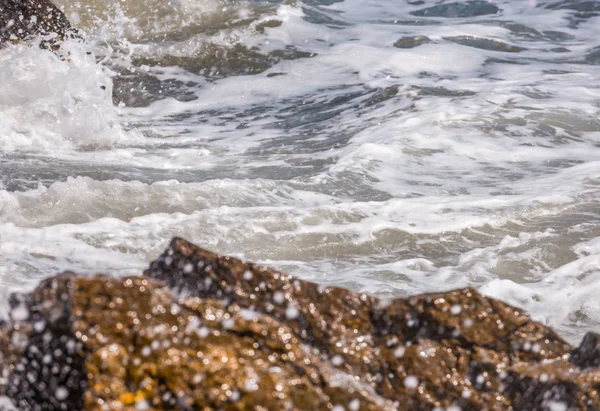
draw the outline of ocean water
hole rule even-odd
[[[172,236],[182,236],[206,248],[280,268],[305,279],[391,297],[470,286],[528,310],[535,319],[552,326],[574,343],[586,332],[600,329],[600,1],[470,0],[378,0],[232,1],[210,0],[58,0],[58,4],[86,40],[64,42],[59,56],[26,43],[0,49],[0,283],[4,289],[30,289],[41,279],[67,269],[82,273],[137,274],[164,250]]]

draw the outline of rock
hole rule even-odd
[[[485,38],[481,37],[461,35],[462,36],[455,36],[443,37],[444,40],[456,43],[461,45],[492,51],[502,52],[517,53],[525,51],[526,49],[521,47],[515,46],[498,40]]]
[[[428,410],[458,406],[463,410],[548,409],[556,402],[570,409],[599,409],[600,370],[597,365],[597,335],[589,335],[575,351],[550,329],[530,320],[522,311],[468,289],[387,301],[337,288],[322,287],[264,267],[207,251],[176,238],[164,254],[151,264],[144,276],[121,278],[62,275],[45,281],[31,294],[12,296],[12,318],[0,326],[0,396],[5,393],[19,409],[187,409],[340,410]]]
[[[492,15],[500,12],[499,8],[490,2],[479,0],[470,0],[463,3],[461,2],[450,3],[446,2],[445,3],[410,12],[411,15],[421,17],[431,17],[454,18],[476,17],[486,15]]]
[[[533,364],[529,363],[521,363],[510,368],[504,379],[505,395],[511,398],[511,405],[518,410],[552,410],[556,409],[569,410],[600,410],[600,369],[582,370],[565,360],[556,360],[551,362]]]
[[[39,35],[63,37],[70,28],[70,24],[62,12],[48,0],[0,0],[0,44],[9,41],[24,39],[33,35]]]
[[[0,347],[0,358],[8,358],[0,366],[3,374],[8,374],[4,394],[11,398],[19,410],[35,409],[34,405],[45,410],[72,410],[83,409],[83,394],[87,386],[86,365],[87,352],[82,341],[73,332],[73,321],[70,276],[64,275],[42,282],[31,295],[13,297],[12,310],[13,318],[12,327],[0,327],[0,341],[10,339],[10,344]],[[3,332],[2,328],[8,329],[8,333]],[[19,313],[16,319],[14,313]]]
[[[201,298],[217,297],[286,322],[303,341],[318,348],[327,359],[339,358],[339,369],[358,377],[388,398],[410,405],[409,409],[458,405],[464,409],[501,408],[511,402],[498,393],[498,376],[511,364],[521,361],[538,361],[560,357],[572,349],[552,331],[532,321],[521,311],[495,300],[481,296],[475,290],[469,289],[386,302],[338,288],[321,288],[314,284],[297,280],[288,275],[229,257],[218,256],[183,240],[175,239],[166,253],[153,262],[144,275],[161,280],[171,287]],[[475,389],[474,384],[480,375],[484,378],[482,393]]]
[[[358,401],[363,410],[390,409],[392,403],[378,395],[371,387],[361,385],[350,376],[339,372],[314,349],[302,343],[288,327],[270,317],[244,310],[240,306],[216,300],[192,298],[177,300],[162,283],[142,277],[116,279],[104,277],[78,278],[69,274],[45,281],[36,292],[28,308],[30,312],[28,322],[49,324],[29,334],[22,357],[10,375],[6,393],[20,409],[29,409],[35,405],[45,409],[145,409],[149,408],[206,409],[242,409],[259,406],[269,409],[278,409],[287,403],[299,409],[325,409],[350,400]],[[48,364],[58,370],[49,375],[39,370],[47,356]],[[69,334],[62,333],[68,324]]]
[[[600,334],[589,332],[584,338],[580,346],[572,352],[571,362],[582,368],[588,368],[593,367],[597,368],[600,367]]]
[[[216,298],[271,317],[288,325],[301,340],[318,348],[331,356],[344,355],[344,364],[366,372],[374,367],[368,362],[376,362],[377,358],[372,351],[373,344],[365,341],[374,331],[370,318],[376,300],[364,294],[358,294],[337,288],[322,288],[313,283],[297,280],[289,275],[229,257],[223,257],[200,248],[180,239],[175,239],[166,253],[153,263],[145,273],[148,277],[162,280],[170,287],[203,299]]]
[[[417,47],[421,45],[430,43],[432,42],[430,38],[426,36],[412,36],[410,37],[403,37],[398,40],[394,43],[394,47],[399,48],[408,49]]]

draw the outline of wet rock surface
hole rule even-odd
[[[408,49],[417,47],[421,45],[430,43],[432,42],[430,38],[426,36],[413,36],[409,37],[403,37],[398,40],[394,43],[394,47]]]
[[[62,12],[48,0],[0,0],[0,44],[9,41],[13,41],[27,38],[33,35],[64,36],[70,28],[70,24]]]
[[[219,409],[428,410],[458,407],[463,410],[545,410],[557,405],[567,409],[599,409],[600,370],[598,366],[599,335],[589,334],[575,350],[550,329],[530,320],[522,311],[468,289],[387,301],[337,288],[322,287],[261,266],[206,251],[182,239],[176,239],[142,276],[122,278],[80,277],[69,273],[44,281],[33,293],[11,297],[11,316],[0,325],[0,394],[9,397],[18,409]]]

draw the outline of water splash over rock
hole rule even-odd
[[[579,409],[598,408],[598,336],[590,333],[575,351],[550,329],[530,320],[522,311],[468,289],[388,301],[337,288],[325,288],[261,266],[206,251],[184,240],[176,239],[142,276],[117,279],[103,276],[81,277],[68,273],[44,281],[33,293],[12,295],[10,318],[0,325],[0,393],[10,397],[19,408],[68,409],[245,409],[260,406],[266,409],[335,409],[336,405],[350,410],[421,409],[457,406],[463,409],[544,409],[552,402]]]

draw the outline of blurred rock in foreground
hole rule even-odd
[[[70,24],[62,12],[48,0],[0,0],[0,44],[9,41],[24,39],[33,35],[56,36],[64,36],[70,27]]]
[[[125,410],[175,409],[186,410],[350,410],[510,410],[600,410],[600,336],[590,333],[575,351],[548,328],[530,320],[524,312],[469,289],[419,296],[402,300],[386,301],[336,288],[323,288],[264,267],[211,253],[177,238],[142,276],[116,279],[108,277],[80,277],[69,273],[44,281],[32,294],[11,296],[10,317],[0,324],[0,397],[0,410],[9,398],[18,410],[90,409]]]

